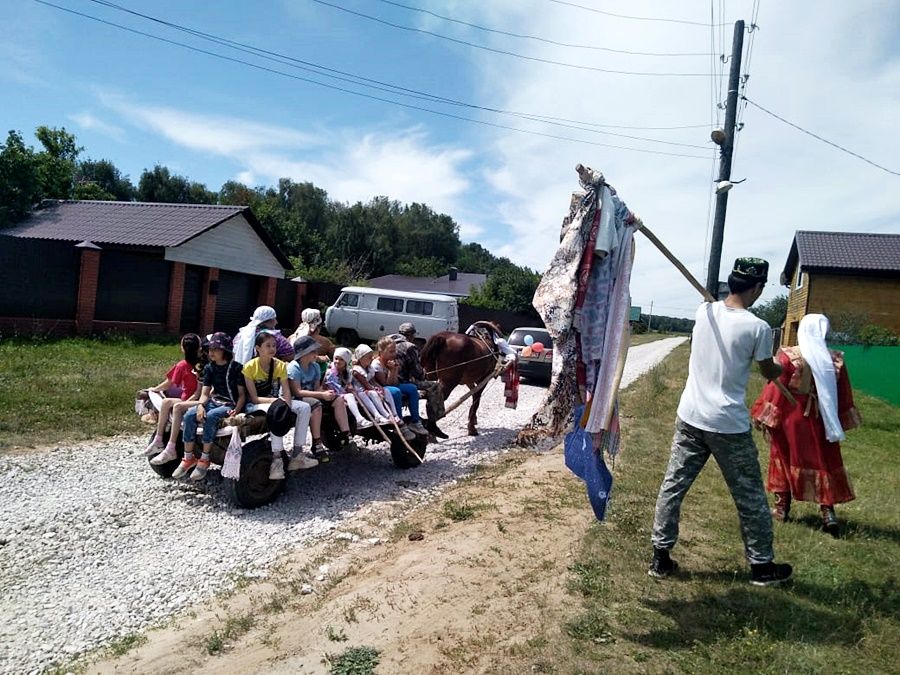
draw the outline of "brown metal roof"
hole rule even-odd
[[[166,247],[178,246],[241,213],[283,266],[290,270],[291,263],[262,228],[249,207],[188,204],[133,202],[64,200],[47,200],[24,221],[13,228],[3,230],[0,234],[13,237],[123,245]]]
[[[883,272],[893,274],[900,273],[900,234],[860,233],[809,231],[797,231],[783,272],[783,279],[791,279],[798,262],[804,270],[816,269],[868,273]]]

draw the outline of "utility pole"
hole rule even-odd
[[[652,323],[653,311],[653,301],[651,301],[651,303],[648,318],[648,326],[647,333],[651,332]]]
[[[730,181],[739,87],[743,40],[745,25],[743,19],[735,22],[726,105],[724,139],[720,143],[721,149],[719,175],[717,185],[723,181]],[[714,224],[712,233],[707,282],[707,290],[717,299],[727,205],[729,184],[723,188],[717,188],[716,206]]]

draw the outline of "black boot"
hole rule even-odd
[[[773,562],[758,564],[751,564],[751,577],[750,584],[758,586],[767,586],[780,584],[790,579],[792,574],[792,567],[788,564],[777,564]]]
[[[839,534],[839,526],[834,507],[829,505],[820,505],[820,509],[823,523],[823,530],[836,538]]]
[[[450,437],[440,429],[437,425],[436,421],[432,421],[429,417],[429,419],[424,420],[424,425],[426,429],[436,437],[442,439],[446,439]]]
[[[665,578],[675,573],[678,568],[678,564],[670,558],[669,550],[654,547],[653,555],[650,566],[648,570],[648,575],[652,577],[660,579]]]

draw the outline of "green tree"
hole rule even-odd
[[[35,135],[44,149],[35,154],[41,198],[58,199],[68,199],[73,196],[75,169],[78,156],[83,149],[77,145],[75,136],[67,132],[64,127],[59,129],[43,126],[36,127]]]
[[[152,170],[144,170],[139,181],[137,195],[139,201],[162,203],[174,203],[215,204],[218,198],[217,193],[208,190],[205,185],[198,182],[191,182],[185,177],[171,173],[167,167],[156,164]]]
[[[787,295],[782,295],[776,297],[769,301],[750,308],[750,310],[753,314],[767,322],[771,327],[776,328],[782,326],[786,317],[788,300]]]
[[[135,199],[137,191],[128,176],[122,175],[118,168],[109,160],[92,160],[88,159],[78,163],[75,172],[75,199],[99,199],[123,201],[131,201]],[[92,195],[106,195],[104,196],[90,196]]]
[[[496,257],[481,245],[475,242],[471,242],[461,246],[456,262],[456,266],[462,272],[487,274],[496,263]]]
[[[488,276],[484,284],[473,291],[465,302],[470,305],[487,309],[492,309],[525,312],[533,312],[532,302],[535,291],[541,279],[540,275],[527,268],[518,266],[506,261],[505,264],[498,265]]]
[[[26,146],[20,133],[10,130],[5,143],[0,148],[0,228],[11,226],[25,217],[32,205],[40,199],[40,189],[36,159],[33,149]]]

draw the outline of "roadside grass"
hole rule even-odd
[[[633,346],[645,344],[659,340],[674,337],[685,336],[685,334],[673,333],[665,333],[649,332],[651,333],[632,334],[630,338],[630,344]]]
[[[862,428],[849,432],[842,454],[857,493],[857,501],[836,507],[842,523],[842,538],[834,539],[819,530],[818,508],[812,503],[795,503],[795,519],[775,526],[776,558],[794,564],[795,580],[787,587],[761,589],[749,586],[735,508],[716,464],[712,459],[683,503],[680,543],[672,553],[682,567],[677,577],[659,582],[646,576],[655,498],[666,464],[678,398],[686,375],[688,346],[683,344],[672,356],[622,394],[623,447],[616,469],[612,506],[606,523],[591,525],[569,570],[568,590],[573,609],[557,633],[551,628],[531,640],[541,648],[526,650],[524,667],[540,672],[833,673],[896,673],[900,630],[900,592],[895,564],[900,552],[900,474],[897,468],[897,440],[900,436],[900,409],[860,393],[855,399],[865,421]],[[767,469],[768,445],[757,435],[763,474]],[[764,382],[754,375],[748,397],[755,397]]]
[[[125,433],[150,432],[149,425],[142,424],[132,408],[136,390],[157,384],[163,380],[166,372],[181,356],[177,341],[147,341],[123,337],[108,337],[100,339],[73,338],[55,339],[3,338],[0,342],[0,452],[16,447],[33,447],[68,440],[84,440]]]

